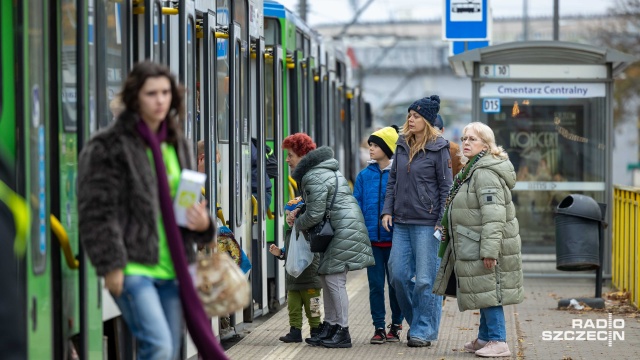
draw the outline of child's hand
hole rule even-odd
[[[298,208],[296,208],[296,209],[292,211],[287,215],[286,220],[286,221],[289,226],[293,226],[295,220],[298,213],[300,209]]]
[[[392,216],[388,214],[385,214],[382,218],[382,225],[387,232],[391,232],[390,227],[392,227]]]
[[[269,252],[275,256],[280,256],[282,252],[275,244],[271,244],[269,250]]]

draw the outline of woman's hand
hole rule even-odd
[[[392,216],[388,214],[384,214],[382,218],[382,225],[387,232],[388,232],[392,231],[389,229],[393,226],[392,221]]]
[[[122,269],[113,270],[105,275],[105,287],[114,297],[118,297],[122,294],[124,275]]]
[[[276,246],[275,244],[271,244],[269,250],[269,252],[275,256],[279,257],[282,253],[281,249]]]
[[[300,209],[298,208],[296,208],[287,215],[286,220],[286,221],[289,226],[293,226],[294,223],[297,215]]]
[[[497,265],[497,260],[495,259],[488,258],[484,258],[483,260],[485,268],[487,269],[491,269],[495,266]]]
[[[193,205],[191,208],[187,209],[187,215],[186,213],[187,223],[187,229],[194,231],[203,232],[207,230],[210,226],[211,221],[206,206],[208,201],[204,200],[201,203]]]

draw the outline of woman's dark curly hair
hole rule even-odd
[[[168,133],[168,141],[175,144],[181,133],[181,124],[183,123],[184,105],[184,88],[178,82],[168,67],[160,64],[149,61],[144,61],[136,64],[128,75],[119,94],[125,107],[125,111],[134,114],[139,114],[139,93],[148,78],[165,77],[170,81],[172,98],[171,99],[170,109],[166,120]]]
[[[282,144],[282,148],[289,150],[301,157],[305,156],[309,152],[316,149],[316,145],[313,141],[307,134],[303,133],[296,133],[286,137]]]

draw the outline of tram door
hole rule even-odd
[[[17,188],[16,167],[20,165],[17,158],[16,145],[23,143],[22,139],[16,139],[17,134],[21,134],[16,127],[16,101],[15,76],[16,64],[15,49],[12,39],[15,32],[13,3],[9,2],[0,3],[0,39],[2,39],[2,51],[0,55],[0,72],[1,76],[0,89],[0,160],[0,233],[2,237],[0,244],[0,288],[4,289],[0,302],[0,352],[4,357],[20,359],[26,357],[27,351],[26,345],[27,319],[23,315],[26,311],[25,282],[24,249],[26,234],[13,224],[17,223],[26,225],[29,218],[20,219],[27,204],[13,197],[14,189],[19,195],[24,195],[24,186]],[[20,250],[17,254],[13,249],[16,244]]]
[[[199,64],[200,73],[199,80],[200,84],[199,88],[200,130],[199,140],[204,140],[205,166],[205,172],[207,176],[205,187],[205,196],[212,211],[212,217],[216,220],[216,205],[218,201],[216,187],[216,181],[217,165],[216,161],[217,137],[217,130],[215,125],[217,88],[216,83],[216,52],[217,48],[216,35],[216,13],[212,10],[205,10],[208,12],[202,14],[203,23],[202,24],[202,41],[198,48],[200,49]]]
[[[282,47],[274,45],[272,52],[273,63],[270,67],[272,72],[272,84],[268,88],[272,89],[273,95],[272,125],[274,130],[273,134],[274,148],[277,152],[278,162],[278,180],[273,188],[275,189],[274,196],[275,200],[274,205],[275,214],[274,229],[274,241],[279,248],[284,247],[284,228],[285,222],[284,205],[288,195],[285,194],[284,184],[289,182],[285,177],[285,168],[286,164],[283,151],[281,145],[284,139],[284,116],[283,93],[283,81],[285,60]],[[277,262],[274,264],[275,300],[278,304],[272,304],[278,306],[283,304],[286,297],[285,274],[284,267]],[[275,259],[272,255],[271,260]]]
[[[184,125],[183,129],[185,136],[190,142],[194,144],[194,155],[196,150],[195,145],[197,142],[198,129],[197,122],[197,109],[196,98],[197,94],[196,83],[196,76],[197,70],[196,65],[197,61],[196,52],[196,23],[195,4],[194,0],[182,0],[179,15],[179,31],[180,37],[179,54],[179,73],[180,83],[184,85],[186,93],[185,96],[185,104]]]
[[[250,25],[252,38],[251,43],[251,72],[250,92],[252,137],[256,143],[257,175],[257,184],[266,184],[270,179],[265,174],[265,161],[266,155],[265,148],[266,140],[264,107],[265,101],[265,44],[264,39],[258,31],[253,21]],[[257,317],[268,312],[267,274],[267,261],[268,251],[266,241],[266,226],[267,214],[270,203],[266,205],[266,193],[265,186],[258,186],[254,204],[253,217],[252,242],[252,268],[250,276],[252,286],[253,316]],[[259,38],[252,37],[255,33]]]
[[[249,37],[248,0],[234,0],[232,4],[232,24],[230,24],[229,52],[230,58],[230,119],[233,124],[230,128],[230,137],[233,150],[230,163],[232,164],[231,174],[233,197],[231,202],[232,208],[230,219],[236,239],[248,257],[253,259],[252,248],[252,215],[253,211],[252,202],[251,169],[251,134],[250,111],[249,62],[250,54]],[[253,306],[249,305],[243,312],[236,312],[234,323],[251,322],[253,318]]]
[[[57,25],[51,20],[50,34],[56,37],[56,54],[49,54],[50,58],[60,60],[49,62],[52,73],[50,88],[50,158],[50,177],[52,184],[50,189],[52,244],[52,255],[54,342],[58,354],[64,358],[76,352],[80,358],[97,358],[103,355],[101,302],[101,285],[94,269],[84,254],[79,243],[76,189],[78,153],[97,125],[97,96],[96,77],[97,67],[95,45],[95,19],[96,1],[61,0],[56,3],[49,2],[52,15],[49,19],[58,19]],[[58,8],[61,13],[53,15]],[[68,241],[64,241],[65,231]]]
[[[89,60],[85,55],[78,57],[78,53],[86,54],[89,44],[87,15],[90,9],[91,2],[64,0],[54,1],[31,0],[18,3],[17,17],[23,23],[26,42],[15,58],[22,63],[22,72],[18,73],[18,105],[17,128],[20,135],[18,153],[20,182],[25,186],[21,190],[29,200],[31,209],[31,222],[24,275],[27,282],[27,330],[29,358],[48,358],[61,359],[76,352],[83,358],[102,355],[102,330],[99,307],[98,281],[92,268],[83,258],[79,248],[77,228],[77,210],[75,194],[78,146],[82,130],[87,128],[85,122],[91,117],[86,73]]]
[[[17,181],[24,184],[24,189],[20,189],[30,204],[31,225],[29,231],[26,258],[26,266],[24,270],[27,283],[27,318],[28,358],[47,358],[53,354],[52,332],[53,326],[51,267],[51,243],[49,229],[49,220],[50,204],[49,195],[52,185],[48,180],[54,178],[49,175],[48,157],[51,105],[45,100],[49,95],[48,81],[49,73],[45,72],[49,38],[46,35],[48,31],[45,20],[48,16],[44,0],[30,0],[20,5],[18,17],[23,17],[27,43],[23,45],[24,52],[16,54],[16,58],[23,62],[23,72],[18,75],[26,81],[16,81],[23,86],[18,92],[22,101],[19,105],[17,120],[18,134],[23,134],[22,138],[15,139],[17,144],[23,143],[18,149],[18,178],[25,181]]]

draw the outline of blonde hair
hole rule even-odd
[[[405,135],[405,139],[410,149],[409,158],[409,162],[411,162],[414,156],[420,151],[424,151],[425,145],[429,142],[434,142],[441,133],[438,129],[434,127],[425,119],[420,114],[416,113],[425,123],[426,125],[423,131],[422,139],[418,142],[414,133],[410,131],[408,122],[410,114],[407,115],[407,119],[404,124],[401,131],[401,135]]]
[[[463,135],[467,133],[469,130],[473,130],[478,136],[481,141],[488,147],[487,154],[490,154],[497,158],[502,159],[508,159],[508,155],[502,146],[498,146],[495,141],[495,136],[493,130],[487,125],[483,123],[479,122],[472,122],[463,128]],[[466,164],[469,159],[462,154],[463,147],[461,143],[459,154],[461,158],[461,163]]]

